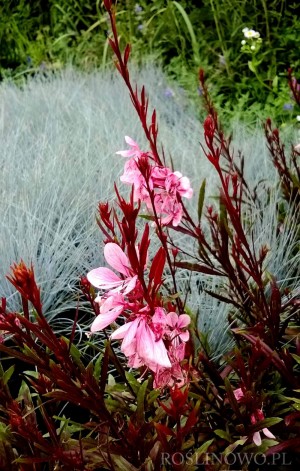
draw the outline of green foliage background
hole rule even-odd
[[[226,116],[251,120],[271,115],[283,123],[298,114],[283,106],[290,101],[286,78],[286,68],[299,69],[300,29],[299,15],[300,11],[299,1],[269,0],[218,0],[188,1],[158,0],[150,1],[120,0],[117,4],[118,26],[122,42],[132,43],[133,60],[138,63],[153,61],[161,64],[169,76],[177,80],[191,96],[197,95],[197,70],[204,67],[209,79],[212,96]],[[96,67],[109,65],[112,61],[111,53],[108,49],[109,24],[101,0],[4,0],[0,18],[0,70],[2,78],[12,75],[16,78],[39,70],[60,68],[70,63],[86,70]],[[259,57],[255,59],[258,66],[256,75],[249,68],[249,56],[241,51],[242,30],[245,26],[260,31],[263,42]]]

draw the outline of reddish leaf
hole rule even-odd
[[[218,270],[201,264],[189,262],[187,261],[177,261],[179,262],[175,262],[175,266],[179,268],[183,268],[192,271],[194,271],[210,275],[213,275],[224,276],[224,273]]]
[[[149,275],[149,280],[151,281],[153,280],[155,286],[160,285],[162,281],[162,274],[164,269],[166,258],[165,250],[161,246],[153,259]]]

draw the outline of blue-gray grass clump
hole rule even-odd
[[[10,309],[19,310],[20,301],[5,277],[12,263],[22,259],[28,264],[33,263],[37,282],[40,287],[46,315],[57,324],[62,312],[76,307],[76,292],[79,277],[91,269],[103,264],[103,249],[95,218],[97,202],[114,199],[113,182],[118,181],[125,161],[114,152],[126,148],[124,136],[129,135],[147,150],[147,146],[142,130],[123,83],[116,72],[98,72],[87,74],[69,69],[54,76],[32,78],[20,88],[10,83],[2,83],[0,90],[0,145],[1,149],[0,222],[0,296],[7,296]],[[136,73],[139,83],[145,85],[150,98],[150,109],[157,108],[159,128],[159,140],[163,145],[166,157],[172,156],[175,168],[190,178],[196,194],[191,203],[196,212],[198,190],[203,179],[207,178],[207,197],[217,195],[217,178],[211,165],[204,157],[199,144],[202,139],[202,128],[193,109],[189,106],[182,90],[168,83],[159,69],[150,67]],[[294,241],[292,231],[287,231],[280,240],[275,236],[276,207],[279,194],[276,188],[277,178],[268,155],[262,131],[258,128],[250,133],[238,123],[234,125],[233,147],[245,155],[246,177],[253,188],[261,180],[266,180],[271,192],[271,198],[262,197],[264,209],[257,218],[258,207],[249,208],[252,225],[249,235],[258,249],[262,242],[270,246],[269,269],[284,282],[291,274],[299,278],[299,257],[290,257]],[[223,352],[227,344],[226,329],[228,308],[199,290],[199,284],[208,279],[196,273],[191,280],[191,293],[188,299],[189,306],[199,313],[200,328],[209,333],[216,352]],[[183,289],[190,274],[183,272],[178,277]],[[185,249],[192,252],[195,248],[186,241]],[[217,286],[217,280],[208,280],[212,287]],[[172,88],[172,95],[165,92]]]

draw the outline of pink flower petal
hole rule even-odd
[[[105,299],[101,301],[100,309],[100,313],[105,313],[111,310],[116,307],[122,306],[123,307],[125,303],[124,298],[121,294],[117,293],[114,293],[114,294]]]
[[[121,155],[123,157],[133,157],[131,156],[135,155],[135,151],[131,150],[126,150],[122,151],[117,151],[116,154]]]
[[[172,359],[173,361],[173,357],[178,362],[182,361],[184,359],[185,351],[185,343],[180,343],[179,345],[172,350]],[[173,365],[172,365],[173,367],[175,366]]]
[[[165,325],[167,321],[167,317],[164,309],[160,307],[159,307],[155,309],[155,312],[152,318],[152,322],[155,323],[160,323],[164,325]]]
[[[162,339],[154,342],[154,360],[155,364],[156,364],[163,367],[169,368],[172,366],[169,358],[167,352],[165,345]]]
[[[128,366],[131,368],[138,368],[142,366],[143,366],[143,362],[139,357],[137,353],[133,353],[135,354],[131,355],[128,361]]]
[[[181,314],[178,319],[177,327],[181,329],[189,325],[191,321],[191,319],[189,315],[185,314]]]
[[[116,244],[114,243],[107,243],[104,248],[104,255],[106,260],[108,264],[114,268],[116,270],[124,275],[128,276],[129,272],[128,268],[129,266],[129,262],[128,258],[121,248]]]
[[[128,357],[132,355],[137,352],[136,345],[136,335],[140,320],[141,319],[137,318],[133,321],[129,322],[130,326],[127,330],[126,334],[122,343],[121,350]]]
[[[112,311],[104,314],[99,314],[93,322],[91,326],[91,332],[96,332],[101,330],[105,328],[109,325],[116,320],[116,319],[120,314],[122,312],[123,308],[124,307],[120,306],[119,307]]]
[[[105,267],[100,267],[90,271],[87,275],[87,278],[90,283],[97,288],[107,289],[112,288],[119,285],[122,281],[113,271]]]
[[[171,367],[171,365],[167,352],[166,348],[162,340],[155,342],[155,335],[149,327],[144,320],[140,324],[137,333],[137,350],[139,355],[145,362],[149,367],[153,368],[153,365],[157,365],[165,367]]]
[[[117,329],[112,333],[110,337],[112,340],[119,339],[123,339],[125,336],[130,327],[133,322],[128,322],[126,323]]]
[[[179,336],[181,341],[183,342],[187,342],[189,340],[190,336],[189,332],[187,331],[180,333]]]
[[[129,277],[127,280],[127,286],[125,290],[124,289],[124,294],[128,294],[130,292],[135,288],[137,283],[138,278],[137,274],[130,279]]]
[[[255,432],[253,435],[253,442],[256,444],[254,445],[260,446],[262,442],[261,437],[259,432]]]
[[[125,140],[127,144],[133,147],[139,148],[137,147],[139,147],[137,143],[130,137],[129,136],[125,136]]]
[[[177,326],[178,318],[178,317],[177,313],[173,312],[169,312],[167,316],[167,321],[166,321],[169,326],[173,327],[173,328]]]
[[[116,154],[126,157],[138,156],[142,153],[141,152],[138,145],[133,139],[128,136],[125,136],[125,140],[127,144],[131,146],[131,149],[127,150],[121,151],[116,152]]]
[[[244,394],[241,388],[238,388],[233,391],[235,398],[237,401],[241,400],[244,396]]]
[[[263,428],[263,430],[262,430],[264,434],[266,437],[275,439],[276,437],[270,432],[268,428]]]

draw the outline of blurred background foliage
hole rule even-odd
[[[290,96],[286,78],[288,66],[300,72],[300,24],[299,20],[300,6],[299,1],[269,0],[184,0],[180,1],[166,0],[119,0],[117,4],[118,26],[122,44],[132,43],[132,60],[138,64],[153,62],[161,65],[169,77],[179,83],[189,96],[195,98],[202,91],[198,88],[197,75],[199,67],[203,67],[209,80],[210,93],[224,118],[244,119],[250,122],[270,115],[281,124],[295,119],[298,113]],[[110,34],[107,14],[100,0],[3,0],[0,9],[0,71],[2,79],[12,76],[15,80],[44,71],[55,70],[70,64],[85,70],[110,66],[113,61],[106,37]],[[242,30],[245,26],[259,31],[263,41],[256,62],[255,74],[249,65],[249,56],[241,51]]]

